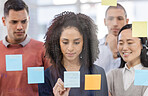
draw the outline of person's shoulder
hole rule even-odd
[[[1,41],[0,39],[0,46],[3,47],[5,46],[2,39]]]
[[[121,74],[123,69],[124,68],[117,68],[110,70],[107,74],[107,75],[111,74],[114,75]]]
[[[32,38],[31,37],[31,42],[37,44],[45,44],[43,42],[36,40]]]
[[[95,64],[93,64],[93,68],[100,70],[105,70],[103,68]]]
[[[122,68],[114,68],[116,69],[112,69],[112,70],[108,72],[116,72],[114,73],[119,72],[120,72],[124,69]]]
[[[106,46],[105,43],[106,41],[106,37],[102,37],[104,38],[99,39],[99,46],[101,47],[102,46]]]
[[[45,71],[46,72],[44,73],[49,72],[54,68],[52,64],[51,66],[46,69]]]
[[[92,67],[94,72],[97,73],[105,73],[104,69],[101,67],[97,65],[93,64]]]
[[[105,37],[104,37],[100,39],[99,40],[99,44],[104,44],[105,42]]]
[[[44,49],[44,43],[40,41],[38,41],[34,39],[31,38],[30,42],[26,45],[29,46],[31,46],[33,50],[34,49],[39,50],[42,49],[40,50]]]
[[[148,70],[148,67],[143,67],[142,70]]]
[[[44,72],[46,76],[50,76],[48,75],[52,74],[52,70],[55,70],[52,68],[54,68],[52,64],[51,66],[47,68]]]
[[[2,42],[4,41],[2,40],[0,40],[0,44],[3,44]]]

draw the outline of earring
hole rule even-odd
[[[117,57],[121,57],[119,52],[117,52]]]
[[[145,45],[142,46],[145,47],[147,52],[146,51],[146,55],[148,55],[148,47]]]
[[[80,59],[82,59],[82,56],[80,56]]]
[[[148,55],[148,52],[145,54]]]

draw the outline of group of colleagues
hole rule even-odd
[[[102,39],[98,41],[96,33],[97,33],[97,26],[92,19],[88,16],[84,14],[80,13],[76,14],[73,12],[68,12],[66,11],[56,15],[48,29],[48,30],[45,36],[45,43],[40,42],[33,39],[27,35],[27,31],[30,19],[28,7],[23,0],[7,0],[4,5],[4,17],[2,17],[3,24],[7,27],[7,35],[4,40],[0,40],[0,92],[0,96],[65,96],[148,96],[148,91],[147,86],[134,86],[134,80],[135,70],[147,70],[148,65],[147,46],[147,37],[132,37],[132,24],[128,24],[127,14],[124,8],[119,4],[116,6],[109,6],[107,10],[106,10],[104,22],[108,30],[108,34]],[[27,79],[27,67],[39,67],[43,66],[45,70],[45,82],[38,84],[28,84]],[[80,71],[80,88],[64,88],[64,71]],[[15,55],[17,54],[22,54],[23,71],[6,71],[6,55]],[[101,90],[84,90],[85,84],[85,74],[101,74]]]

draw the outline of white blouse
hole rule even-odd
[[[135,70],[142,70],[143,66],[140,64],[136,65],[133,67],[132,67],[129,69],[125,63],[125,66],[122,73],[123,75],[123,79],[124,89],[127,90],[131,85],[133,81],[134,83],[135,75]],[[147,88],[143,96],[148,96],[148,88]]]

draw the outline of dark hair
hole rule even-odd
[[[148,67],[148,56],[147,52],[148,52],[147,48],[148,44],[147,41],[147,37],[137,37],[140,38],[142,46],[143,46],[143,50],[142,48],[141,51],[140,57],[141,63],[144,67]],[[119,35],[123,30],[127,29],[131,29],[132,31],[132,24],[128,24],[124,26],[120,29],[120,30],[118,34],[118,37],[119,39]],[[124,67],[126,62],[122,59],[122,56],[121,58],[121,63],[119,68],[123,68]]]
[[[125,8],[121,5],[118,3],[117,2],[117,6],[109,6],[106,11],[105,14],[106,17],[107,15],[108,10],[112,8],[119,9],[123,9],[124,11],[125,16],[127,19],[127,14]]]
[[[83,38],[83,48],[81,53],[80,54],[80,62],[81,66],[83,63],[86,67],[90,67],[94,62],[97,58],[99,52],[98,45],[99,41],[98,41],[96,33],[97,33],[97,26],[96,26],[91,18],[85,15],[80,13],[76,14],[73,12],[69,12],[65,11],[60,14],[56,15],[52,22],[51,26],[49,27],[47,32],[45,36],[45,40],[46,56],[49,56],[52,60],[52,64],[57,67],[60,66],[63,56],[62,51],[61,53],[60,42],[59,44],[61,33],[63,32],[64,28],[70,27],[74,27],[78,29]]]
[[[9,15],[9,11],[12,10],[18,11],[23,10],[25,9],[29,15],[29,12],[28,7],[23,0],[7,0],[4,5],[4,16],[7,17],[5,16]]]

